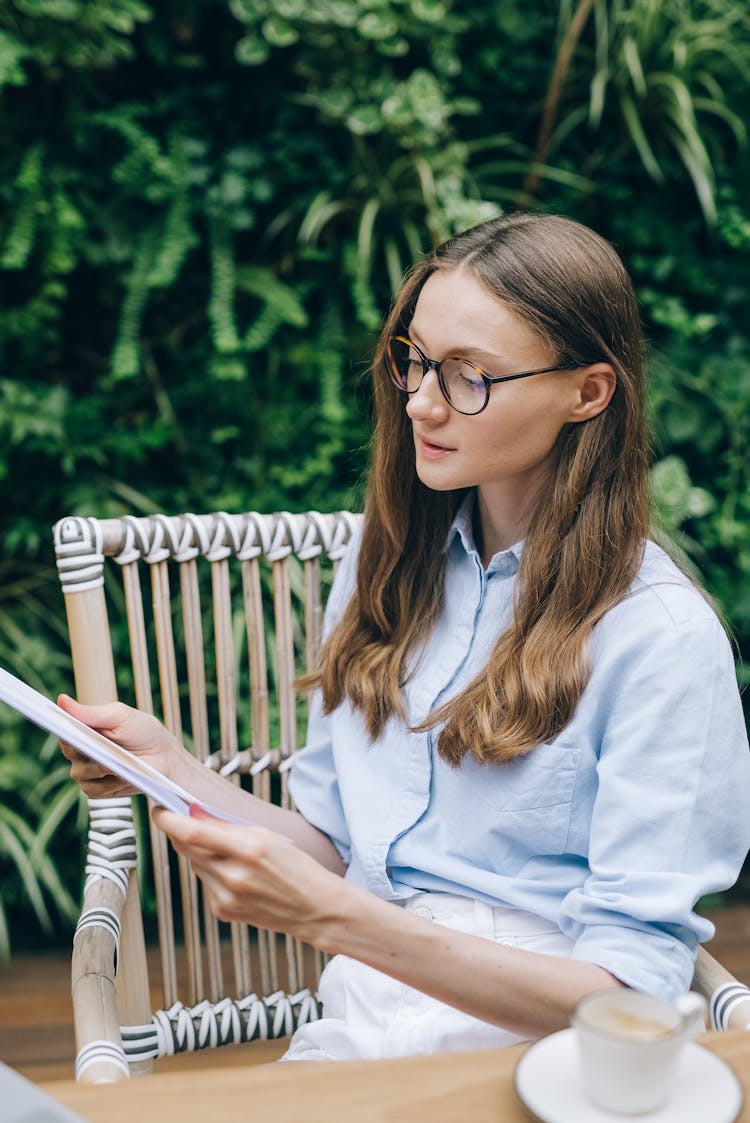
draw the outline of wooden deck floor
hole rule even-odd
[[[73,1073],[74,1043],[69,985],[69,953],[40,953],[15,955],[9,964],[0,966],[0,1059],[36,1082],[70,1077]],[[717,927],[716,937],[707,947],[738,978],[750,986],[750,906],[734,906],[708,914]],[[256,1043],[249,1046],[234,1046],[168,1058],[159,1062],[160,1071],[205,1065],[212,1067],[225,1064],[265,1062],[275,1060],[283,1050],[284,1042]]]

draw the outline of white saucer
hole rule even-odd
[[[523,1055],[515,1070],[515,1089],[523,1104],[543,1123],[613,1123],[628,1120],[632,1123],[734,1123],[740,1112],[743,1100],[742,1088],[735,1074],[723,1060],[702,1046],[692,1043],[686,1044],[678,1063],[675,1093],[668,1104],[654,1112],[638,1115],[626,1115],[597,1108],[588,1100],[581,1085],[577,1046],[573,1028],[542,1038]]]

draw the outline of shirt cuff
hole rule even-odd
[[[690,989],[693,976],[697,942],[693,948],[665,933],[610,925],[593,925],[585,929],[574,945],[572,958],[593,963],[603,968],[628,986],[672,1002],[681,994]]]

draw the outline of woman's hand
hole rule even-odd
[[[221,920],[245,922],[294,935],[326,952],[350,956],[481,1020],[500,1025],[523,1037],[535,1038],[566,1026],[579,999],[595,990],[622,985],[605,970],[590,963],[499,944],[488,938],[458,931],[426,919],[342,880],[281,835],[263,828],[223,823],[194,807],[190,819],[158,808],[152,813],[155,824],[169,835],[177,851],[186,856],[202,882],[211,909]]]
[[[326,951],[337,951],[329,943],[341,901],[352,888],[289,840],[274,831],[259,827],[237,826],[220,821],[194,806],[189,818],[158,808],[152,812],[154,823],[169,835],[176,850],[187,858],[201,881],[211,910],[221,920],[243,922],[296,936]]]
[[[56,703],[71,715],[146,761],[165,775],[169,776],[172,763],[185,750],[155,717],[119,702],[97,705],[83,705],[66,695],[60,695]],[[60,743],[63,754],[71,763],[71,778],[77,782],[87,796],[95,798],[106,798],[134,794],[134,789],[123,780],[106,772],[104,768],[65,743]]]

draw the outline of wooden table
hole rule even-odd
[[[259,1123],[377,1123],[465,1123],[528,1123],[529,1118],[513,1092],[513,1072],[525,1046],[507,1049],[368,1062],[276,1064],[154,1074],[113,1085],[87,1086],[68,1081],[47,1082],[42,1089],[91,1123],[218,1123],[237,1120]],[[731,1064],[747,1091],[740,1121],[750,1123],[750,1034],[740,1032],[707,1034],[698,1039]]]

